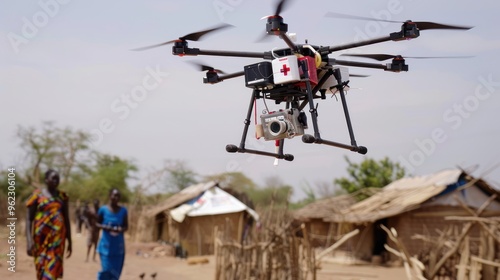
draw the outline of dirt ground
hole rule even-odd
[[[193,280],[206,279],[214,279],[215,267],[213,256],[207,256],[208,263],[191,265],[185,260],[172,257],[144,257],[144,254],[138,254],[138,251],[145,252],[146,244],[133,244],[129,242],[127,246],[127,252],[124,268],[121,279],[126,280],[139,280],[140,273],[146,273],[144,280],[153,279],[150,274],[157,273],[156,280],[171,279]],[[317,274],[317,280],[355,280],[370,279],[401,280],[406,279],[403,269],[368,265],[358,266],[323,263],[322,269]],[[16,272],[8,271],[7,255],[7,235],[4,228],[0,232],[0,279],[30,280],[35,279],[35,270],[32,258],[26,255],[25,236],[16,237]],[[97,256],[97,262],[85,262],[86,252],[86,239],[84,235],[79,236],[73,235],[73,254],[69,259],[65,259],[64,268],[64,279],[96,279],[97,272],[101,269]]]

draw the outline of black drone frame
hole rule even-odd
[[[324,144],[346,149],[357,152],[361,154],[366,154],[367,148],[357,145],[355,140],[344,91],[344,87],[348,84],[342,82],[341,74],[339,69],[329,69],[315,88],[313,90],[308,76],[307,65],[306,63],[300,63],[304,74],[306,75],[303,80],[306,85],[306,90],[307,98],[305,98],[300,106],[295,105],[300,111],[306,104],[309,104],[309,111],[311,115],[314,132],[314,136],[307,134],[303,135],[302,140],[305,143],[311,143]],[[321,138],[319,131],[317,119],[318,113],[313,101],[318,90],[331,75],[333,75],[337,81],[337,89],[341,97],[343,107],[351,141],[350,145],[340,143],[326,140]],[[279,145],[278,152],[274,153],[255,150],[245,148],[245,146],[248,130],[253,109],[256,99],[263,98],[263,92],[257,89],[254,89],[249,105],[246,118],[244,122],[244,128],[242,138],[239,146],[233,145],[226,145],[226,151],[233,153],[237,152],[242,153],[251,153],[261,155],[274,157],[290,161],[294,159],[293,155],[283,153],[284,139],[279,139]],[[287,107],[291,104],[287,103]]]
[[[330,65],[317,85],[313,89],[308,76],[307,62],[298,62],[305,76],[301,81],[306,85],[305,90],[299,90],[291,86],[283,86],[268,91],[256,88],[253,90],[244,124],[243,132],[239,146],[230,144],[226,146],[226,151],[232,153],[249,153],[277,158],[292,161],[295,156],[283,153],[284,139],[279,139],[279,147],[276,153],[245,148],[246,141],[254,104],[257,99],[264,98],[267,92],[269,99],[273,99],[278,103],[283,101],[287,102],[287,107],[291,106],[300,110],[309,104],[309,112],[311,116],[314,135],[306,134],[302,136],[302,142],[307,143],[323,144],[345,149],[362,154],[367,154],[367,148],[363,146],[358,146],[356,142],[346,100],[344,88],[348,83],[342,82],[341,71],[337,68],[333,69]],[[337,81],[336,89],[340,96],[348,130],[350,138],[350,145],[323,139],[320,135],[318,124],[318,113],[314,102],[315,98],[325,98],[324,91],[318,96],[318,92],[328,78],[333,75]],[[351,48],[351,45],[336,47],[314,47],[320,55],[330,63],[339,65],[379,69],[396,72],[407,71],[408,67],[403,59],[394,59],[394,63],[386,64],[380,64],[328,59],[327,55],[335,51]],[[196,55],[222,56],[258,58],[270,60],[274,58],[271,52],[258,53],[252,52],[245,52],[202,50],[195,48],[189,48],[185,39],[175,42],[172,51],[174,55],[183,56],[187,55],[191,56]],[[304,55],[311,55],[308,50],[294,44],[281,27],[279,35],[288,45],[290,49],[275,50],[274,54],[287,55],[294,53],[300,53]],[[205,68],[209,69],[203,82],[212,84],[244,75],[243,71],[221,76],[213,69]],[[401,40],[404,36],[414,38],[415,27],[411,28],[412,33],[402,33],[407,29],[404,25],[402,31],[380,39],[357,43],[356,46],[366,45],[389,40]],[[287,100],[290,95],[299,96],[300,106]]]
[[[187,41],[197,41],[205,34],[230,26],[224,25],[214,28],[189,34],[175,40],[135,50],[142,50],[173,43],[172,54],[178,56],[213,56],[255,58],[267,60],[272,60],[277,56],[287,56],[296,54],[311,57],[320,56],[322,62],[321,69],[325,72],[318,82],[313,86],[310,81],[308,65],[305,61],[297,62],[303,73],[300,83],[306,87],[290,84],[282,84],[269,88],[254,87],[244,123],[244,128],[239,146],[230,144],[226,146],[226,151],[232,153],[248,153],[272,157],[292,161],[295,156],[283,153],[284,139],[279,139],[278,149],[275,153],[245,148],[246,141],[254,104],[257,99],[264,98],[273,100],[277,103],[286,102],[287,109],[291,107],[301,111],[308,105],[314,131],[314,135],[304,134],[301,139],[305,143],[323,144],[345,149],[362,154],[367,154],[367,148],[363,146],[358,146],[355,139],[344,90],[349,81],[343,77],[339,68],[334,68],[333,65],[379,69],[394,72],[408,71],[408,66],[402,56],[397,56],[381,54],[351,55],[352,56],[371,58],[381,61],[391,59],[391,63],[382,64],[332,59],[327,56],[334,52],[390,41],[400,41],[418,38],[421,30],[434,29],[470,29],[471,27],[448,25],[430,22],[419,22],[407,21],[402,23],[401,30],[381,37],[353,43],[336,46],[313,46],[308,44],[300,45],[294,44],[287,34],[288,26],[279,14],[287,0],[280,0],[276,8],[275,15],[267,17],[266,31],[268,35],[276,35],[287,44],[288,48],[265,52],[224,51],[220,50],[202,50],[198,48],[190,48]],[[335,87],[340,96],[350,139],[350,145],[323,139],[320,135],[318,124],[318,115],[314,100],[318,98],[326,99],[325,90],[322,86],[332,75],[337,82]],[[219,76],[220,71],[210,67],[202,65],[202,70],[207,71],[204,83],[214,84],[229,79],[245,75],[244,71]],[[346,17],[345,15],[329,13],[325,16],[337,16]],[[347,16],[356,19],[374,20],[369,18]]]

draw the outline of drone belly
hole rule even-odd
[[[296,82],[300,80],[300,74],[297,57],[294,55],[290,55],[292,56],[287,56],[274,59],[272,62],[272,67],[274,79],[274,84],[281,84],[292,83]]]
[[[334,94],[337,92],[336,87],[338,86],[338,82],[334,75],[331,75],[325,82],[322,87],[322,89],[325,89]],[[341,81],[343,84],[348,82],[349,80],[349,71],[347,67],[338,67],[334,66],[333,68],[339,68],[340,70],[341,77]]]

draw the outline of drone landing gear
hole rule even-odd
[[[251,149],[247,149],[244,147],[238,147],[235,145],[229,144],[227,145],[226,146],[226,151],[232,153],[237,153],[235,152],[244,153],[248,153],[266,156],[274,157],[278,159],[283,159],[289,161],[293,161],[294,157],[293,155],[289,154],[283,154],[282,151],[277,153],[274,153],[256,150]]]
[[[361,154],[366,154],[367,152],[367,148],[363,146],[351,145],[344,144],[332,141],[325,140],[321,138],[318,138],[314,136],[309,134],[305,134],[304,136],[303,134],[302,141],[305,143],[310,143],[323,144],[340,148],[347,149],[351,151],[360,153]]]
[[[322,139],[319,132],[317,117],[317,111],[314,104],[314,95],[308,75],[307,66],[306,63],[302,64],[307,94],[307,102],[309,105],[309,111],[312,118],[312,122],[314,131],[314,135],[304,134],[301,139],[305,143],[310,143],[323,144],[345,149],[362,154],[367,154],[367,148],[363,146],[358,146],[356,143],[349,114],[346,100],[344,90],[345,83],[342,80],[340,69],[330,69],[326,75],[333,75],[337,81],[337,88],[340,95],[348,129],[351,141],[350,145]],[[255,101],[260,97],[260,91],[254,88],[250,101],[245,121],[244,122],[244,128],[240,144],[239,146],[230,144],[226,146],[226,151],[232,153],[248,153],[266,156],[274,157],[278,159],[282,159],[293,162],[294,156],[290,154],[283,154],[284,139],[279,140],[276,153],[262,151],[245,148],[245,143],[247,136]],[[321,80],[325,81],[327,77]]]
[[[358,146],[356,143],[349,114],[346,100],[344,90],[344,83],[343,85],[340,69],[332,69],[328,74],[333,75],[337,81],[337,87],[341,100],[351,141],[351,145],[344,144],[332,141],[322,139],[319,132],[317,121],[317,111],[314,105],[312,92],[310,83],[308,80],[306,84],[308,96],[308,100],[313,126],[314,131],[314,135],[306,134],[302,136],[302,141],[305,143],[310,143],[323,144],[336,147],[345,149],[362,154],[367,154],[367,148],[363,146]],[[303,72],[307,73],[306,71]]]
[[[259,97],[259,91],[254,89],[250,102],[246,118],[244,122],[244,128],[241,140],[240,145],[238,146],[231,144],[226,145],[226,151],[230,153],[248,153],[266,156],[274,157],[278,159],[283,159],[287,161],[293,161],[294,156],[290,154],[283,154],[284,139],[279,140],[279,144],[277,153],[268,152],[250,149],[245,148],[245,142],[247,137],[249,125],[250,125],[251,121],[250,121],[255,100]]]

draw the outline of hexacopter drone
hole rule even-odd
[[[267,17],[266,31],[268,35],[275,35],[282,39],[288,47],[264,52],[225,51],[219,50],[206,50],[188,47],[188,41],[197,41],[206,34],[230,26],[225,25],[189,34],[167,42],[141,48],[134,50],[144,50],[173,43],[172,54],[178,56],[214,56],[256,58],[265,60],[244,67],[243,71],[229,74],[205,65],[200,65],[203,71],[207,71],[204,83],[214,84],[232,78],[245,76],[245,86],[253,90],[244,124],[243,132],[239,146],[230,144],[225,147],[228,153],[249,153],[273,157],[290,161],[294,159],[293,155],[283,153],[284,140],[302,135],[302,142],[307,143],[323,144],[345,149],[362,154],[367,154],[367,148],[356,144],[345,96],[350,76],[347,66],[377,69],[394,72],[408,71],[408,66],[401,55],[373,54],[352,54],[351,56],[370,58],[381,61],[392,59],[388,64],[381,64],[341,60],[329,58],[329,54],[340,51],[388,41],[399,41],[417,38],[422,30],[437,29],[457,29],[466,30],[472,27],[448,25],[431,22],[416,22],[408,20],[402,23],[401,30],[386,36],[353,43],[334,46],[320,46],[308,44],[295,44],[288,33],[288,26],[280,15],[287,0],[280,0],[273,15]],[[318,124],[318,114],[314,99],[325,99],[328,93],[341,95],[340,96],[350,138],[350,145],[323,139],[320,135]],[[272,100],[277,104],[285,103],[284,108],[277,111],[265,111],[260,117],[261,123],[256,125],[256,137],[275,142],[276,148],[275,152],[270,152],[245,148],[245,144],[254,106],[258,99]],[[308,127],[306,114],[303,110],[308,106],[314,135],[304,133]],[[369,18],[330,13],[326,16],[347,17],[355,19],[374,20]]]

